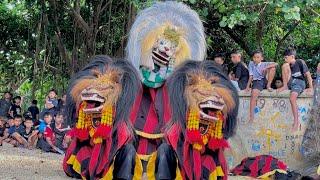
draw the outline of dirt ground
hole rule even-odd
[[[63,171],[62,166],[63,155],[52,153],[45,153],[38,149],[30,150],[23,148],[15,148],[8,144],[4,143],[3,146],[0,146],[0,180],[58,180],[62,180],[73,179],[66,176]],[[253,178],[239,177],[230,177],[227,179],[234,180],[247,180]],[[314,169],[311,171],[314,172]]]
[[[3,146],[0,146],[0,179],[3,180],[62,180],[73,179],[68,177],[64,173],[62,169],[62,165],[63,155],[52,153],[45,153],[38,149],[30,150],[23,148],[15,148],[8,144],[4,143]],[[229,178],[232,179],[239,180],[243,178]]]
[[[8,144],[4,143],[3,146],[0,146],[0,179],[3,180],[35,180],[33,179],[42,180],[57,180],[72,179],[67,177],[64,173],[62,169],[62,165],[63,155],[56,154],[52,153],[44,153],[37,149],[35,150],[30,150],[23,148],[15,148]]]

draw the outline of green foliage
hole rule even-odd
[[[311,66],[319,62],[318,58],[320,46],[319,40],[320,14],[320,1],[314,0],[308,0],[304,1],[294,0],[290,1],[286,0],[241,0],[237,1],[199,0],[181,0],[188,4],[198,11],[205,23],[206,31],[209,36],[207,40],[209,48],[209,57],[218,52],[229,52],[233,49],[243,49],[246,54],[246,59],[250,59],[251,52],[256,49],[262,49],[267,60],[276,61],[283,64],[283,59],[281,55],[284,48],[291,46],[296,47],[300,58],[311,59],[307,61]]]
[[[53,87],[61,93],[66,90],[68,80],[72,74],[88,63],[88,57],[97,54],[107,54],[113,56],[123,56],[127,36],[135,14],[141,10],[152,5],[156,0],[94,1],[77,0],[65,1],[54,0],[50,1],[40,0],[21,0],[17,1],[3,0],[0,4],[0,92],[11,90],[26,97],[24,101],[28,104],[32,98],[38,99],[41,104],[48,90]],[[299,58],[304,58],[313,72],[317,63],[320,62],[320,1],[316,0],[227,0],[180,0],[198,12],[204,23],[207,39],[209,59],[217,52],[227,52],[226,57],[232,49],[241,49],[245,54],[246,60],[250,60],[250,53],[257,48],[262,49],[266,59],[283,63],[282,53],[284,48],[291,46],[296,47]],[[80,15],[87,24],[94,37],[89,36],[90,32],[86,32],[78,19],[73,15],[72,10],[77,8],[78,1]],[[107,7],[95,18],[96,9],[100,2]],[[56,34],[60,35],[61,42],[65,51],[64,57]],[[55,2],[56,10],[52,3]]]

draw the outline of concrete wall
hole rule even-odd
[[[237,130],[235,136],[230,139],[231,149],[226,151],[227,160],[231,169],[242,161],[243,158],[264,154],[269,154],[284,161],[291,169],[299,168],[302,159],[300,146],[302,139],[308,120],[309,111],[311,110],[312,98],[311,96],[305,94],[301,94],[298,99],[299,115],[300,126],[298,131],[294,132],[292,130],[293,117],[289,100],[289,93],[288,91],[280,93],[272,92],[265,92],[264,90],[259,98],[255,110],[255,119],[253,124],[248,124],[249,116],[249,112],[250,94],[240,93],[240,101]]]

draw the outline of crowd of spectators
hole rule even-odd
[[[262,51],[258,50],[253,52],[251,58],[252,58],[248,65],[244,63],[241,52],[239,51],[235,51],[231,53],[231,67],[225,62],[225,58],[223,54],[218,54],[213,58],[216,63],[221,65],[222,69],[229,77],[235,87],[238,91],[251,92],[250,104],[250,111],[248,119],[249,124],[254,121],[254,112],[259,94],[263,90],[279,92],[286,90],[290,90],[290,102],[294,121],[292,127],[293,131],[297,130],[299,125],[297,99],[302,92],[313,94],[313,89],[316,77],[316,72],[313,77],[310,71],[304,60],[300,59],[296,57],[296,50],[292,48],[287,48],[284,52],[283,57],[285,62],[281,67],[275,62],[269,62],[265,59]],[[281,76],[276,77],[276,69],[279,67],[281,72]],[[320,72],[320,62],[317,67],[318,75]]]
[[[66,95],[62,95],[59,99],[56,91],[53,89],[49,91],[45,101],[44,108],[40,111],[37,100],[33,100],[28,108],[24,110],[21,106],[23,102],[23,98],[19,96],[14,96],[9,92],[5,92],[0,102],[0,147],[4,143],[8,143],[16,147],[23,147],[31,149],[35,148],[39,148],[47,152],[55,152],[63,154],[71,141],[73,131],[66,125],[64,114],[66,102]],[[296,50],[289,48],[285,50],[283,55],[285,62],[281,67],[281,77],[276,75],[276,69],[280,66],[274,62],[269,62],[264,59],[263,52],[258,50],[251,55],[252,59],[248,65],[244,63],[242,55],[240,51],[235,51],[231,53],[231,57],[232,67],[225,62],[225,58],[223,54],[218,54],[214,57],[214,61],[221,66],[222,70],[230,79],[237,90],[251,93],[250,110],[248,120],[249,124],[254,122],[254,111],[259,94],[263,90],[280,92],[289,89],[290,91],[290,102],[294,121],[292,127],[296,131],[299,125],[298,114],[297,98],[301,93],[305,91],[309,93],[313,92],[314,82],[311,74],[304,60],[296,58]],[[320,62],[317,68],[318,76],[320,73]]]
[[[0,147],[4,143],[10,144],[15,147],[22,147],[30,149],[39,148],[46,152],[54,152],[63,154],[71,141],[71,131],[70,127],[66,125],[64,114],[66,99],[66,95],[62,95],[60,99],[58,99],[57,92],[53,89],[48,92],[45,102],[44,108],[40,111],[37,100],[33,100],[28,108],[24,110],[21,106],[23,102],[23,98],[19,96],[12,97],[13,95],[9,92],[5,92],[2,99],[0,101]]]

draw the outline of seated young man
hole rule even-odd
[[[33,126],[33,119],[31,117],[27,117],[24,122],[25,128],[24,132],[21,134],[25,139],[28,143],[28,148],[30,149],[35,148],[35,146],[37,141],[38,135],[37,137],[38,131],[39,130],[35,130],[35,128]]]
[[[243,90],[245,90],[249,77],[249,73],[246,65],[241,61],[242,56],[240,51],[233,51],[231,55],[231,60],[234,65],[231,72],[230,71],[229,77],[232,83],[236,88],[238,91]]]
[[[255,51],[253,54],[253,61],[250,61],[249,66],[249,79],[246,87],[246,91],[250,91],[250,86],[252,82],[252,87],[250,103],[250,112],[249,123],[253,122],[254,116],[254,111],[258,97],[261,91],[266,88],[270,91],[272,90],[271,85],[272,82],[275,75],[277,63],[273,62],[262,62],[263,60],[263,55],[261,51]]]
[[[221,66],[223,70],[223,71],[227,76],[228,74],[228,68],[227,64],[224,63],[225,61],[224,55],[221,53],[219,53],[215,55],[214,58],[214,62],[215,62]]]
[[[53,129],[56,139],[56,145],[59,149],[64,150],[68,147],[67,146],[69,139],[67,136],[67,134],[70,130],[70,128],[69,127],[65,127],[64,122],[64,117],[62,113],[60,112],[58,112],[55,117],[55,120],[54,124]]]
[[[31,113],[33,122],[35,126],[39,124],[39,114],[40,112],[38,107],[37,104],[38,101],[36,100],[32,100],[32,102],[29,108],[28,109],[29,112]]]
[[[14,141],[15,143],[14,139],[11,138],[9,131],[10,127],[13,127],[14,125],[14,119],[10,116],[8,116],[7,119],[5,126],[4,133],[3,131],[3,135],[0,139],[1,144],[3,143],[1,142],[6,142],[11,144],[10,141]]]
[[[5,134],[7,122],[6,124],[7,121],[7,118],[2,116],[0,116],[0,146],[2,146],[2,143],[5,138]]]
[[[51,113],[47,112],[44,115],[44,121],[46,124],[46,126],[42,136],[38,137],[40,138],[39,141],[40,145],[39,145],[42,150],[46,152],[55,152],[63,154],[64,152],[56,146],[56,139],[55,134],[52,127],[52,117]]]
[[[275,77],[274,84],[274,89],[279,89],[283,87],[283,82],[281,77],[277,77],[276,79]]]
[[[304,60],[294,58],[296,57],[296,52],[293,48],[289,48],[285,50],[284,54],[285,64],[283,64],[282,69],[283,87],[278,90],[281,91],[285,90],[289,88],[291,90],[290,97],[290,102],[294,119],[294,122],[292,127],[293,131],[297,130],[299,126],[298,114],[297,97],[305,90],[306,86],[305,78],[306,78],[308,83],[309,87],[305,92],[312,93],[313,91],[312,78],[308,68]]]
[[[23,124],[22,125],[23,120],[21,115],[16,115],[14,118],[14,126],[10,127],[9,132],[10,135],[14,141],[13,140],[10,144],[14,145],[16,147],[22,146],[24,147],[28,147],[28,142],[22,136],[23,132],[24,134],[25,128]]]

